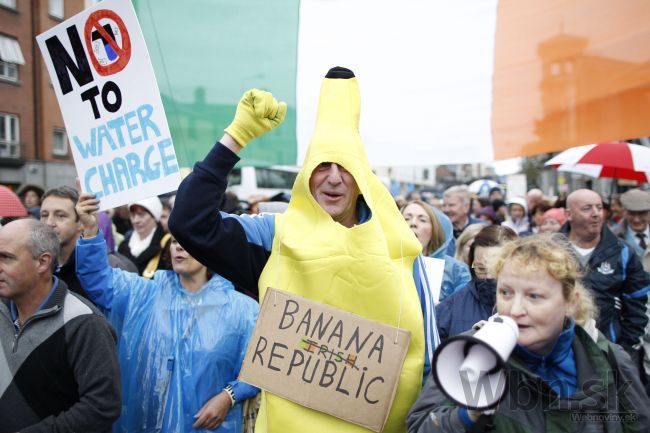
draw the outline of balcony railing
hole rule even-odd
[[[0,158],[16,158],[16,159],[20,157],[20,142],[11,142],[4,140],[0,140]]]

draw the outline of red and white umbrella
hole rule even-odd
[[[635,180],[642,182],[649,182],[650,176],[650,148],[625,142],[607,142],[603,143],[574,147],[564,151],[547,161],[545,165],[555,167],[559,170],[588,175],[593,177]]]
[[[0,185],[0,217],[22,217],[27,216],[27,212],[20,199],[14,192],[4,185]]]

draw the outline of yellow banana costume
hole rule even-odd
[[[268,287],[274,287],[384,323],[411,331],[411,339],[406,359],[401,373],[397,391],[384,432],[406,432],[406,414],[420,393],[425,346],[421,307],[413,279],[413,263],[421,248],[385,187],[373,173],[368,163],[358,130],[360,104],[357,80],[350,70],[334,67],[324,80],[319,101],[317,125],[303,166],[294,184],[291,201],[285,214],[275,216],[275,234],[271,255],[259,280],[260,300]],[[370,220],[348,229],[333,220],[310,193],[309,182],[312,171],[322,162],[337,163],[352,174],[371,213]],[[264,391],[256,426],[256,433],[332,433],[365,432],[369,430],[320,412],[301,406]]]

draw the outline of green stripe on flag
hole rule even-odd
[[[296,91],[299,0],[282,0],[271,2],[260,0],[193,0],[187,3],[173,0],[133,0],[152,61],[173,139],[177,157],[181,166],[188,167],[205,156],[234,116],[237,103],[243,92],[253,87],[271,91],[277,98],[288,102],[288,112],[284,123],[279,128],[257,140],[242,152],[242,165],[266,166],[276,164],[295,165],[297,156],[296,133]]]

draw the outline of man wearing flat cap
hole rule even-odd
[[[650,273],[650,249],[647,248],[650,243],[650,193],[637,189],[633,189],[624,193],[621,197],[621,203],[624,209],[623,217],[623,221],[615,233],[630,244],[641,260],[645,271]]]
[[[645,271],[650,273],[650,248],[647,247],[650,243],[650,193],[637,189],[631,189],[620,196],[621,203],[624,210],[623,215],[623,220],[615,233],[621,238],[631,245],[638,256],[641,260]],[[650,336],[646,327],[646,332],[643,338],[643,368],[647,375],[650,370]],[[646,391],[650,391],[650,385],[646,377]],[[650,312],[646,306],[646,314],[650,322]]]

